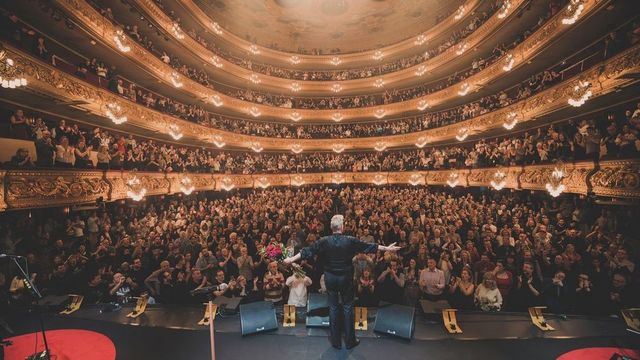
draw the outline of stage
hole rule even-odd
[[[295,328],[281,327],[277,330],[242,337],[239,315],[219,316],[215,319],[217,359],[420,359],[428,358],[442,359],[554,359],[573,350],[593,347],[640,349],[640,336],[627,331],[623,320],[617,318],[545,315],[547,321],[556,331],[543,332],[532,325],[527,313],[458,313],[458,322],[464,334],[448,334],[440,321],[416,312],[414,337],[411,341],[391,337],[373,332],[375,309],[369,313],[369,330],[356,332],[362,343],[350,351],[332,349],[327,338],[327,328],[306,328],[303,314],[299,314]],[[44,319],[47,330],[79,329],[88,331],[75,333],[75,344],[84,344],[92,336],[98,339],[103,335],[106,340],[97,340],[91,347],[108,349],[110,341],[115,349],[115,359],[210,359],[209,334],[207,326],[196,325],[203,315],[203,309],[196,307],[173,307],[150,305],[144,314],[134,320],[124,316],[132,310],[128,307],[115,312],[102,312],[99,306],[85,306],[71,315],[46,314]],[[16,335],[31,333],[38,330],[38,320],[34,314],[14,315],[9,321]],[[20,359],[17,348],[9,347],[6,359],[13,360]],[[32,351],[35,345],[35,337],[31,335],[22,339]],[[562,359],[598,358],[592,350],[590,355],[566,356]],[[626,352],[631,359],[640,359],[640,352]],[[109,355],[102,357],[83,356],[83,359],[108,359]],[[63,355],[56,360],[64,360]]]

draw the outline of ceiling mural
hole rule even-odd
[[[305,50],[321,49],[325,54],[337,49],[341,52],[352,52],[371,49],[395,43],[415,35],[436,25],[437,18],[450,13],[456,9],[463,1],[441,0],[199,0],[200,4],[222,27],[235,34],[257,44],[294,52]]]

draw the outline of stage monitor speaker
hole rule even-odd
[[[306,322],[306,327],[330,327],[329,312],[328,294],[310,293],[308,297],[307,309]]]
[[[264,301],[263,302],[259,302],[240,305],[241,331],[242,331],[242,336],[266,331],[275,330],[278,328],[278,324],[276,316],[276,312],[272,302]]]
[[[415,309],[411,307],[399,305],[391,305],[389,306],[378,308],[374,329],[375,332],[383,333],[407,339],[411,339],[413,335],[414,325],[414,319]]]

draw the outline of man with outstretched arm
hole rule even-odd
[[[333,235],[326,236],[314,242],[311,246],[304,248],[297,254],[284,260],[286,264],[298,265],[293,263],[301,259],[306,259],[322,253],[324,264],[324,273],[330,309],[330,317],[331,343],[334,348],[340,349],[342,345],[342,333],[339,322],[339,295],[342,299],[345,343],[348,350],[360,344],[355,335],[355,324],[353,308],[354,297],[353,282],[353,269],[352,260],[356,253],[372,253],[378,251],[396,251],[400,249],[395,243],[388,246],[378,245],[365,242],[351,236],[343,235],[344,219],[343,215],[334,215],[331,220],[331,228]]]

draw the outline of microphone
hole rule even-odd
[[[6,258],[4,257],[13,258],[24,258],[24,256],[8,254],[0,254],[0,258]]]

